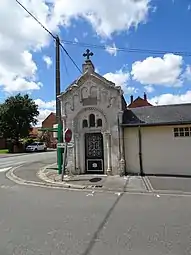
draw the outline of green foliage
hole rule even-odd
[[[35,142],[36,140],[32,138],[25,138],[27,139],[22,139],[22,144],[23,144],[25,148],[29,145]]]
[[[44,133],[43,131],[39,138],[40,141],[43,142],[44,142],[48,145],[50,145],[51,141],[51,136],[49,131],[45,131]]]
[[[31,126],[37,124],[37,120],[36,118],[39,114],[38,107],[32,99],[27,94],[23,96],[20,94],[15,95],[17,96],[12,96],[7,99],[4,103],[0,105],[0,133],[3,137],[11,140],[12,141],[18,142],[20,138],[28,137]]]

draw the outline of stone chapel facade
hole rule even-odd
[[[89,58],[92,55],[88,49],[86,54],[83,55],[87,57],[83,66],[83,74],[71,84],[59,97],[61,104],[63,123],[64,128],[70,128],[73,132],[72,142],[68,148],[67,169],[68,174],[90,174],[123,175],[125,171],[124,144],[122,122],[123,111],[127,108],[121,87],[117,86],[112,82],[107,80],[96,72],[93,64]]]

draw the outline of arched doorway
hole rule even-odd
[[[98,132],[99,133],[85,133],[85,165],[86,173],[89,174],[103,174],[104,172],[104,156],[103,141],[103,137],[102,133]]]

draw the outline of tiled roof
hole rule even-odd
[[[123,125],[128,126],[137,126],[141,125],[141,126],[145,125],[149,126],[156,125],[160,125],[181,124],[191,124],[191,104],[179,104],[175,105],[169,105],[155,106],[151,106],[135,108],[128,109],[124,111],[123,118]]]
[[[36,127],[32,127],[29,133],[29,135],[33,136],[37,136],[38,134],[38,129],[40,128]]]
[[[134,108],[148,106],[152,106],[152,104],[151,104],[146,100],[145,100],[142,98],[141,97],[137,97],[133,102],[128,105],[129,108]]]

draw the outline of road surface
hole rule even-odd
[[[184,255],[191,254],[191,248],[190,244],[191,232],[190,218],[191,212],[191,196],[162,195],[150,194],[104,193],[89,191],[71,191],[48,188],[35,187],[16,184],[5,178],[5,172],[1,171],[0,177],[0,254],[7,255],[87,255],[98,255],[102,254],[109,255],[164,255],[168,254],[179,255]],[[48,158],[54,160],[55,153],[43,153],[19,156],[12,158],[0,159],[0,163],[7,167],[24,163],[27,169],[28,164],[35,166],[40,163],[45,164]]]
[[[55,163],[56,161],[56,151],[48,151],[46,152],[31,153],[16,155],[17,156],[9,155],[1,155],[0,158],[0,172],[4,172],[11,168],[11,167],[15,167],[21,165],[26,165],[37,162],[46,161],[46,159],[52,159]]]

